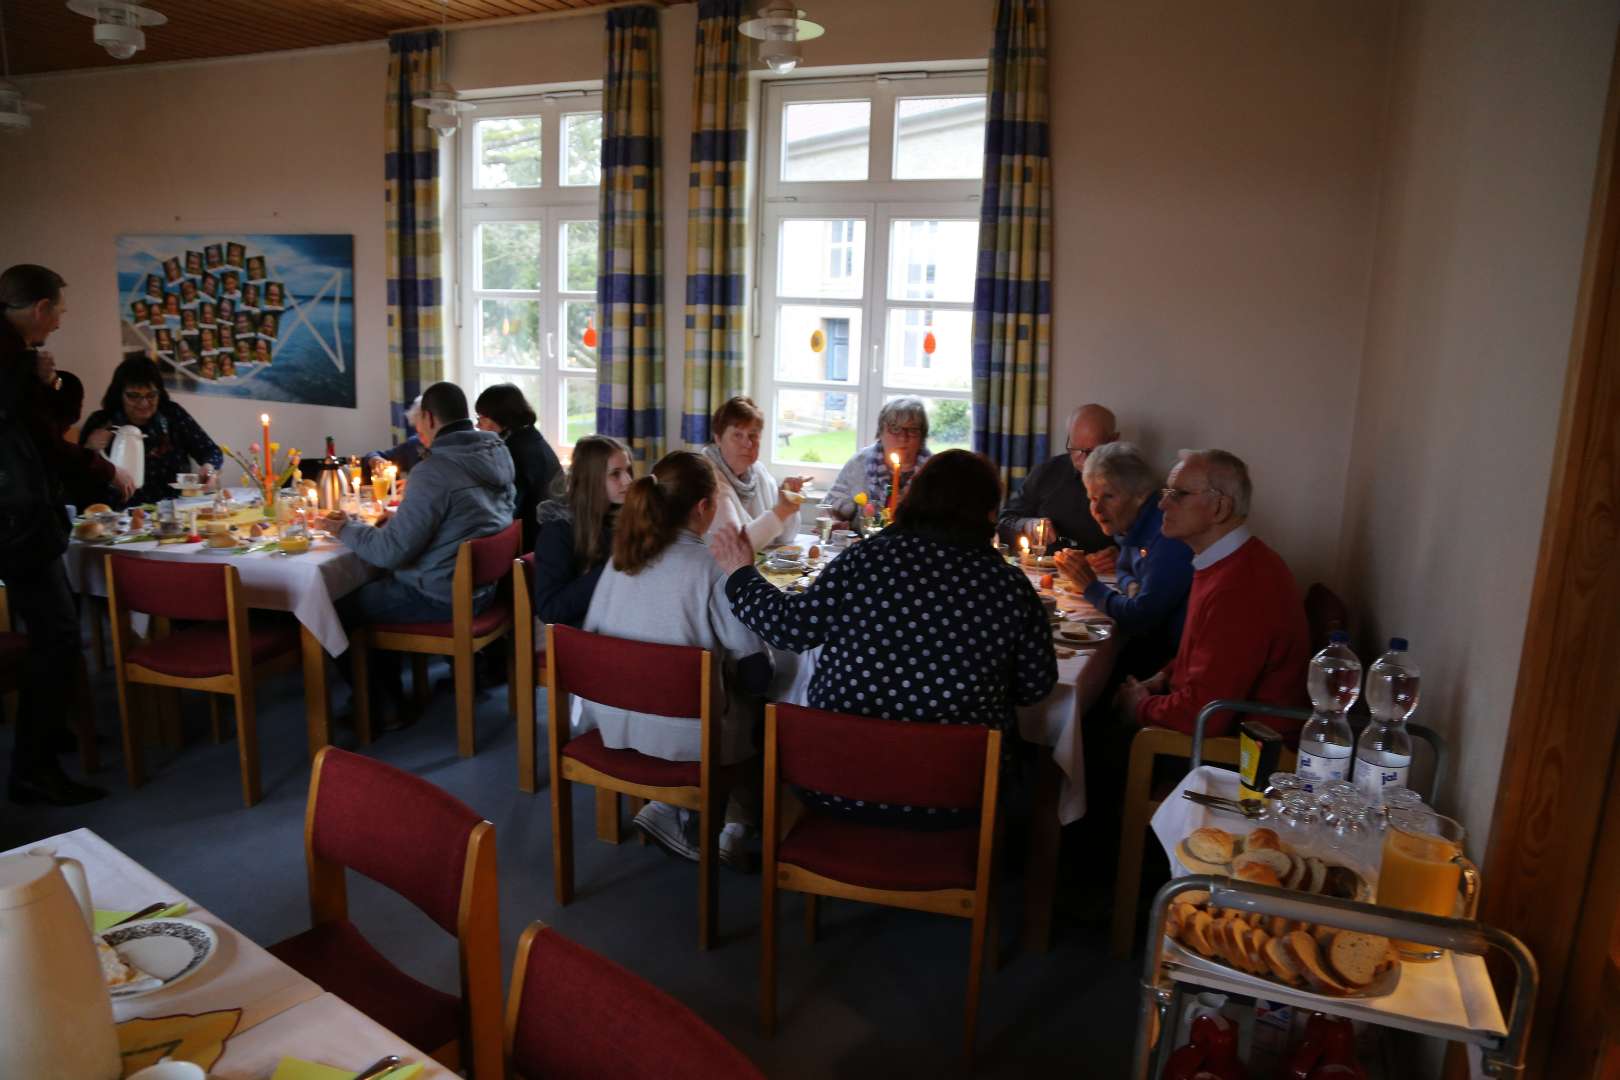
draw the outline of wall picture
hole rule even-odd
[[[123,349],[152,356],[162,367],[168,389],[193,393],[354,408],[355,404],[353,236],[345,234],[128,235],[117,238],[117,262]]]

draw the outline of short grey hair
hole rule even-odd
[[[1183,461],[1196,458],[1205,466],[1210,486],[1222,494],[1232,499],[1234,516],[1245,518],[1249,515],[1252,496],[1252,484],[1247,466],[1243,460],[1230,452],[1219,449],[1183,450],[1178,453]]]
[[[885,428],[892,424],[897,426],[913,420],[921,429],[922,438],[925,442],[929,433],[929,423],[925,403],[921,398],[913,396],[902,396],[894,399],[885,404],[879,414],[877,437],[880,438]]]
[[[1137,496],[1149,495],[1161,486],[1160,473],[1150,464],[1137,446],[1128,442],[1116,442],[1100,445],[1091,452],[1084,463],[1082,474],[1083,480],[1101,479]]]
[[[421,410],[422,396],[419,394],[406,408],[404,412],[404,418],[407,425],[411,427],[415,426]]]

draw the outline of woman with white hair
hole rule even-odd
[[[823,512],[845,520],[854,518],[856,509],[854,495],[865,491],[871,503],[880,506],[886,502],[894,476],[890,454],[898,454],[900,461],[899,489],[902,496],[916,472],[932,454],[926,445],[929,429],[925,403],[919,397],[898,397],[885,404],[879,415],[877,436],[875,442],[858,451],[842,468],[821,505]]]
[[[386,450],[373,451],[363,456],[367,475],[374,474],[385,465],[390,463],[397,466],[401,474],[407,474],[422,458],[424,449],[419,437],[413,432],[421,405],[421,395],[418,395],[404,411],[404,422],[406,429],[413,431],[403,443]]]
[[[1133,443],[1115,442],[1098,446],[1086,459],[1082,474],[1092,516],[1106,534],[1113,536],[1119,548],[1115,586],[1100,580],[1084,556],[1076,549],[1058,553],[1057,568],[1098,610],[1110,616],[1131,640],[1129,659],[1121,661],[1122,670],[1157,670],[1177,652],[1194,572],[1192,550],[1183,541],[1162,535],[1163,514],[1156,498],[1161,476]]]

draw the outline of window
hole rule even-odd
[[[756,384],[768,418],[766,461],[780,473],[808,471],[827,479],[874,436],[882,404],[902,395],[922,396],[930,415],[931,449],[970,445],[971,330],[986,97],[983,74],[896,80],[875,79],[766,83],[758,272],[759,315]]]
[[[595,430],[596,381],[595,316],[601,121],[599,92],[569,91],[540,97],[481,105],[460,143],[461,244],[459,306],[461,377],[472,398],[492,384],[511,381],[522,389],[538,415],[540,430],[565,459],[576,439]]]

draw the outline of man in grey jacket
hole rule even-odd
[[[458,546],[464,541],[495,534],[512,522],[515,499],[514,466],[506,447],[497,435],[475,429],[464,392],[453,383],[439,382],[424,391],[414,427],[426,453],[411,471],[406,495],[395,515],[373,527],[338,514],[329,517],[341,541],[367,563],[392,572],[339,600],[338,608],[345,625],[403,622],[447,622],[452,616],[452,581]],[[480,611],[494,599],[498,586],[490,585],[474,594],[474,611]]]

